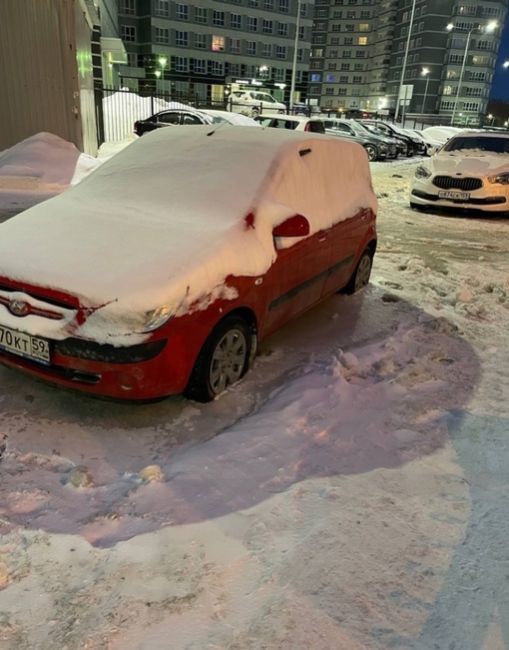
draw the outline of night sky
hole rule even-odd
[[[509,11],[508,14],[502,40],[497,63],[496,72],[494,78],[491,95],[491,99],[500,99],[509,102],[509,68],[505,70],[502,66],[505,60],[509,60]]]

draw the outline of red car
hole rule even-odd
[[[376,205],[367,158],[362,146],[322,135],[220,125],[156,131],[128,146],[78,185],[0,225],[0,362],[54,383],[113,398],[150,399],[181,393],[200,401],[209,401],[244,375],[255,356],[258,341],[338,290],[353,292],[368,284],[376,243],[375,217]]]

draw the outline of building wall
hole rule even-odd
[[[394,112],[398,97],[404,58],[408,37],[413,0],[316,0],[310,67],[310,96],[316,98],[323,108],[336,109],[358,108],[375,110],[388,109]],[[493,35],[473,33],[458,105],[458,112],[478,119],[486,110],[504,20],[509,0],[416,0],[416,7],[404,80],[404,84],[412,87],[412,98],[405,108],[406,112],[451,114],[455,100],[466,41],[466,32],[474,25],[485,24],[491,19],[498,19],[500,27]],[[452,21],[457,28],[449,33],[445,27]],[[429,75],[423,75],[423,69],[429,70]]]
[[[190,4],[163,0],[120,0],[119,11],[120,32],[128,52],[130,66],[121,70],[123,83],[139,88],[144,84],[137,79],[144,79],[148,85],[167,90],[193,91],[202,94],[210,91],[210,85],[222,85],[237,78],[252,78],[260,76],[260,67],[268,67],[262,74],[269,80],[289,84],[292,66],[298,0],[239,0],[228,2],[205,0],[193,0]],[[302,90],[307,87],[307,73],[312,25],[312,3],[302,1],[301,35],[299,46],[298,76],[303,83]],[[160,57],[167,58],[167,66],[160,66]],[[159,80],[154,75],[161,73]]]
[[[82,151],[94,152],[95,125],[88,99],[84,99],[83,111],[80,94],[80,82],[86,89],[86,65],[82,69],[82,76],[78,70],[76,28],[78,23],[80,53],[84,50],[83,40],[90,29],[85,19],[83,8],[72,0],[0,0],[0,72],[2,97],[0,103],[0,151],[40,131],[51,132],[73,143]],[[86,63],[86,54],[82,61]]]

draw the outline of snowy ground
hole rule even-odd
[[[372,165],[378,195],[380,243],[371,287],[360,296],[334,298],[268,340],[247,379],[210,405],[199,405],[177,398],[146,406],[120,405],[54,389],[9,370],[0,369],[0,433],[7,434],[7,449],[0,464],[0,647],[8,649],[335,650],[415,649],[420,650],[501,650],[509,646],[509,404],[509,255],[509,220],[421,215],[407,208],[407,187],[416,162]]]

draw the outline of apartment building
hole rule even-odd
[[[310,96],[324,108],[339,110],[357,109],[394,112],[398,101],[405,111],[415,113],[437,113],[446,117],[456,113],[458,121],[475,123],[485,113],[509,0],[485,0],[481,3],[469,0],[358,0],[316,0],[310,66]],[[409,49],[403,81],[407,95],[399,95],[407,42]],[[493,21],[499,25],[493,29]]]
[[[287,99],[290,89],[297,22],[298,0],[193,0],[189,3],[170,0],[119,0],[119,23],[120,33],[127,50],[128,65],[120,68],[122,84],[135,90],[152,89],[185,93],[191,92],[203,98],[219,101],[223,100],[226,85],[240,79],[282,89]],[[307,90],[309,59],[313,15],[312,2],[301,0],[296,73],[296,88],[302,100]]]

